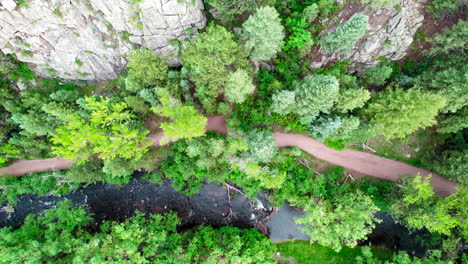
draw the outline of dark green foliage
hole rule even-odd
[[[435,58],[432,67],[422,73],[416,80],[416,84],[428,90],[436,93],[446,98],[447,104],[441,111],[443,113],[454,113],[468,104],[468,95],[466,92],[466,83],[468,83],[468,65],[467,67],[468,58],[464,52],[459,53],[453,53],[447,56],[442,56]]]
[[[416,257],[410,257],[407,253],[402,251],[394,254],[392,259],[384,262],[375,256],[373,254],[370,247],[363,247],[361,256],[356,257],[356,264],[453,264],[453,262],[449,260],[442,260],[442,255],[439,250],[429,251],[427,255],[424,258],[420,259]]]
[[[463,2],[464,1],[454,0],[435,0],[431,2],[426,6],[427,11],[432,15],[437,18],[447,15],[450,13],[456,12],[461,6]]]
[[[21,177],[15,177],[6,175],[0,176],[0,203],[6,200],[9,206],[15,205],[17,201],[17,197],[24,194],[35,194],[43,196],[48,194],[59,195],[67,194],[73,190],[77,189],[79,185],[65,176],[65,174],[59,171],[49,171],[51,172],[34,173]]]
[[[391,76],[393,70],[391,67],[387,66],[379,66],[381,67],[376,67],[368,70],[360,74],[361,79],[362,78],[361,82],[366,85],[383,85],[385,84],[387,79]]]
[[[442,53],[447,54],[454,51],[462,51],[467,49],[466,45],[466,41],[468,28],[468,22],[463,20],[459,20],[459,22],[455,25],[449,29],[444,30],[444,32],[440,34],[435,35],[435,36],[428,40],[432,47],[429,52],[430,55],[438,54]],[[437,2],[436,0],[432,3]]]
[[[369,196],[373,200],[374,204],[378,207],[380,211],[388,211],[389,206],[389,202],[387,198],[387,194],[391,192],[395,185],[393,182],[388,181],[374,178],[369,178],[367,177],[362,179],[357,182],[357,186],[364,194]]]
[[[18,66],[11,57],[7,55],[0,51],[0,77],[4,76],[11,73],[15,72]]]
[[[448,150],[443,152],[440,158],[434,161],[431,166],[433,170],[448,178],[452,180],[460,183],[468,187],[468,150],[459,150],[461,151],[453,150]]]
[[[453,114],[444,115],[440,117],[437,126],[437,132],[440,133],[456,133],[468,127],[468,106],[464,106],[464,107]]]

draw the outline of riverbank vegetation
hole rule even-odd
[[[427,39],[431,45],[420,58],[396,62],[381,57],[378,64],[358,67],[349,60],[336,60],[317,69],[310,66],[311,52],[349,54],[365,33],[370,17],[358,13],[328,31],[326,24],[344,6],[333,1],[239,1],[209,0],[206,4],[217,9],[219,17],[210,21],[205,29],[191,40],[185,40],[180,51],[181,67],[172,68],[157,55],[142,47],[129,53],[126,73],[105,85],[91,85],[41,78],[13,57],[0,53],[0,166],[5,167],[19,159],[64,158],[76,162],[66,171],[34,174],[18,178],[3,175],[0,179],[0,196],[5,210],[10,211],[20,195],[29,193],[61,195],[85,185],[100,182],[123,185],[129,181],[136,170],[145,169],[147,180],[156,183],[171,180],[173,188],[187,195],[195,195],[206,181],[220,184],[254,200],[259,192],[264,192],[275,207],[279,207],[287,200],[306,214],[297,220],[312,241],[336,252],[349,250],[365,240],[378,222],[375,212],[385,211],[410,230],[425,229],[436,243],[425,242],[428,248],[441,250],[419,261],[401,252],[377,261],[367,248],[360,253],[348,253],[359,263],[446,263],[459,258],[466,238],[467,172],[468,157],[466,141],[468,100],[467,89],[466,22],[462,21]],[[203,226],[187,232],[176,232],[178,220],[175,215],[142,217],[141,213],[123,223],[106,222],[97,230],[88,230],[92,220],[83,208],[72,209],[70,204],[65,203],[41,216],[29,216],[20,229],[0,228],[1,262],[103,262],[127,260],[134,263],[283,263],[275,254],[278,248],[254,230],[239,230],[232,227],[214,228]],[[337,150],[353,148],[404,161],[432,171],[460,184],[456,192],[447,197],[436,196],[428,178],[410,174],[395,183],[356,179],[346,169],[333,167],[317,171],[309,164],[307,155],[297,148],[277,148],[273,132],[287,132],[305,134]],[[227,115],[227,135],[206,131],[207,116]],[[306,246],[298,243],[298,249],[284,245],[278,245],[280,251],[295,257],[301,263]],[[430,12],[438,15],[453,7],[442,8],[435,1],[428,7]],[[164,137],[157,142],[149,136],[159,131],[164,131]],[[395,1],[376,1],[379,7]]]

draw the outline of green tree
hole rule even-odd
[[[444,54],[448,54],[453,51],[460,50],[466,50],[466,40],[467,36],[466,35],[468,31],[468,22],[464,20],[459,20],[459,22],[455,25],[449,29],[444,30],[442,34],[438,34],[427,40],[432,46],[429,52],[430,55],[438,54],[440,53]]]
[[[272,59],[281,48],[283,44],[284,32],[284,28],[281,24],[278,12],[272,7],[266,6],[257,9],[254,15],[250,16],[248,20],[243,25],[242,37],[245,42],[244,46],[250,51],[250,58],[255,61],[266,61]]]
[[[355,109],[363,107],[368,100],[369,100],[371,96],[369,91],[365,89],[342,89],[341,88],[340,93],[338,100],[336,104],[336,108],[339,112],[344,113],[346,113]]]
[[[263,130],[265,131],[252,130],[248,135],[247,140],[249,148],[249,157],[253,159],[256,162],[261,162],[266,163],[271,161],[278,151],[278,147],[276,145],[276,141],[273,137],[273,134],[269,131]]]
[[[187,49],[183,51],[181,57],[184,69],[187,71],[190,78],[196,85],[196,91],[195,95],[199,98],[206,110],[211,113],[215,111],[215,103],[218,96],[223,92],[223,88],[229,80],[229,75],[230,69],[234,69],[245,68],[247,60],[246,55],[242,50],[241,46],[236,43],[233,38],[233,34],[226,30],[224,27],[216,25],[210,25],[205,32],[197,35],[194,42],[188,44]]]
[[[317,75],[313,76],[306,76],[302,82],[295,83],[295,99],[294,113],[307,118],[311,121],[321,113],[329,113],[334,104],[337,100],[339,95],[339,84],[336,77],[328,75]]]
[[[205,135],[205,129],[207,122],[207,118],[201,115],[197,111],[197,109],[192,106],[184,105],[179,101],[171,97],[168,91],[164,89],[159,90],[161,105],[152,107],[152,111],[161,116],[169,118],[173,122],[164,122],[160,125],[164,133],[164,136],[160,143],[162,145],[174,140],[185,138],[189,139]]]
[[[439,110],[445,106],[445,102],[444,98],[436,94],[421,91],[415,88],[407,90],[399,88],[389,88],[377,94],[377,96],[369,102],[368,106],[363,112],[368,116],[370,124],[373,128],[375,133],[383,135],[388,139],[398,138],[402,138],[414,132],[418,129],[428,127],[436,123],[435,119]]]
[[[272,96],[272,103],[271,108],[273,112],[283,115],[286,115],[294,111],[295,105],[295,93],[294,91],[282,90]]]
[[[297,219],[296,223],[304,225],[301,230],[310,236],[310,242],[333,248],[336,251],[340,251],[343,245],[353,247],[357,245],[357,241],[364,239],[372,231],[375,226],[374,222],[378,221],[373,215],[379,210],[370,197],[364,195],[359,192],[346,194],[338,197],[332,201],[316,198],[314,198],[302,205],[305,215]]]
[[[365,85],[383,85],[385,84],[387,79],[389,78],[393,71],[393,68],[388,66],[379,66],[381,67],[376,67],[368,70],[360,74],[361,79]]]
[[[447,56],[441,56],[435,59],[432,68],[425,71],[416,79],[416,85],[438,94],[446,98],[447,104],[441,111],[443,113],[454,113],[466,106],[468,106],[468,95],[466,92],[466,84],[468,81],[468,58],[465,53],[454,52]]]
[[[254,84],[252,83],[252,79],[246,71],[242,69],[239,69],[235,72],[229,74],[229,78],[225,87],[225,95],[228,101],[235,103],[243,103],[246,97],[254,92],[255,88]]]
[[[157,55],[152,53],[149,49],[139,49],[138,50],[131,52],[129,56],[129,60],[127,66],[128,76],[126,80],[126,88],[132,91],[138,91],[148,86],[154,86],[163,84],[167,78],[168,64],[164,61]]]
[[[468,187],[468,174],[466,173],[468,170],[468,150],[459,150],[461,151],[453,150],[448,150],[443,152],[440,158],[434,161],[433,162],[431,167],[437,172],[446,177],[450,179],[460,183]]]
[[[272,6],[275,4],[275,0],[207,0],[206,3],[215,8],[219,12],[219,16],[222,23],[230,23],[240,19],[238,18],[247,13],[251,13],[258,8],[265,6]]]
[[[347,140],[351,138],[353,133],[354,132],[358,129],[360,124],[360,120],[359,117],[355,116],[349,116],[345,117],[341,117],[341,125],[335,132],[330,134],[328,138],[335,140]]]
[[[432,15],[437,18],[447,15],[450,13],[456,12],[459,8],[460,7],[460,3],[464,3],[457,0],[435,0],[431,2],[426,6],[427,11]]]
[[[320,39],[319,43],[321,47],[321,51],[325,53],[332,53],[334,52],[347,54],[360,38],[364,36],[368,23],[368,16],[361,14],[357,14],[348,20],[348,21],[334,29]]]
[[[414,229],[420,229],[425,228],[432,232],[444,235],[451,235],[454,228],[460,228],[465,231],[467,225],[465,220],[468,215],[465,207],[468,192],[465,188],[454,194],[446,198],[442,198],[436,197],[432,186],[430,182],[430,176],[423,178],[417,174],[417,176],[402,179],[396,190],[391,194],[390,199],[391,202],[389,211],[394,218],[402,223],[409,228]]]
[[[311,123],[309,130],[311,136],[320,141],[323,142],[332,134],[336,132],[341,126],[341,119],[338,115],[333,117],[320,117]]]
[[[440,133],[456,133],[468,127],[468,106],[464,106],[464,107],[456,112],[457,113],[447,115],[443,115],[439,120],[437,126],[437,132]]]
[[[113,102],[110,98],[96,97],[85,97],[82,101],[82,106],[87,113],[86,117],[77,113],[68,115],[65,126],[60,126],[52,136],[51,140],[56,145],[52,148],[55,155],[82,163],[92,155],[99,154],[100,158],[104,160],[109,160],[117,157],[137,159],[141,158],[151,143],[146,140],[147,131],[136,125],[135,117],[131,112],[127,110],[128,106],[124,103]]]
[[[302,12],[302,17],[308,24],[312,24],[313,22],[317,17],[319,13],[320,12],[319,7],[316,3],[313,3],[313,4],[306,7]]]

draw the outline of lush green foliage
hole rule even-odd
[[[15,71],[17,68],[18,67],[14,61],[7,55],[0,51],[0,76],[4,76]]]
[[[340,128],[342,124],[341,119],[339,116],[335,116],[331,117],[320,117],[311,123],[309,130],[310,135],[316,139],[322,142],[324,142],[330,135],[334,133]]]
[[[197,109],[192,106],[182,104],[177,100],[171,97],[167,90],[161,89],[159,92],[160,96],[161,106],[155,106],[151,109],[157,114],[164,117],[170,118],[172,122],[170,123],[165,122],[160,125],[164,133],[164,137],[159,144],[165,144],[172,140],[197,137],[205,135],[205,127],[207,123],[207,118],[201,115],[197,111]]]
[[[163,84],[167,78],[168,64],[164,61],[157,55],[146,49],[139,49],[129,54],[129,60],[127,66],[128,75],[125,81],[126,84],[126,88],[132,91],[138,91],[148,86],[154,86]]]
[[[340,93],[338,100],[336,104],[336,108],[339,112],[344,113],[354,110],[354,109],[363,107],[368,100],[369,100],[371,96],[369,91],[364,89],[342,89],[341,88]]]
[[[450,13],[456,12],[459,8],[460,7],[460,3],[464,3],[457,0],[434,0],[427,5],[427,11],[434,16],[434,17],[439,18],[446,15]]]
[[[381,67],[376,67],[368,70],[362,73],[361,76],[362,80],[361,80],[364,84],[371,85],[383,85],[387,82],[386,81],[390,76],[392,74],[393,68],[392,68],[388,66],[379,66]]]
[[[243,103],[246,97],[254,92],[255,88],[254,84],[252,83],[252,79],[249,75],[248,72],[242,69],[238,69],[235,73],[230,73],[230,75],[225,88],[225,95],[227,100],[234,103]]]
[[[247,140],[249,147],[249,158],[252,158],[254,161],[266,163],[271,161],[277,152],[276,140],[273,138],[273,134],[268,131],[261,131],[255,130],[248,134]]]
[[[466,33],[468,30],[468,22],[461,19],[458,23],[449,29],[444,30],[444,32],[436,35],[430,39],[429,38],[429,43],[431,43],[432,47],[429,52],[429,54],[438,54],[440,53],[447,54],[450,52],[458,50],[466,50],[466,41],[463,40],[466,38]]]
[[[321,38],[319,43],[321,47],[321,51],[325,53],[332,53],[334,52],[347,54],[360,38],[365,34],[368,23],[368,17],[365,15],[357,14],[341,25],[331,31],[325,36]]]
[[[468,127],[468,106],[464,106],[463,108],[459,110],[454,114],[444,115],[439,121],[437,125],[437,132],[442,133],[456,133]]]
[[[357,191],[356,193],[349,193],[336,198],[332,202],[320,199],[312,199],[301,206],[304,210],[305,216],[297,219],[296,222],[305,226],[299,228],[311,237],[311,243],[316,242],[319,244],[330,247],[337,251],[341,250],[343,244],[347,246],[353,247],[357,245],[357,241],[365,238],[372,231],[375,226],[374,222],[378,220],[374,218],[374,214],[378,209],[370,198]]]
[[[343,247],[341,251],[337,252],[330,248],[315,244],[311,244],[307,241],[288,241],[284,242],[278,243],[276,245],[282,257],[293,257],[296,262],[294,263],[303,264],[322,264],[326,263],[335,264],[356,264],[356,257],[361,256],[361,248],[355,248]],[[381,259],[384,260],[390,259],[392,254],[391,252],[379,247],[372,247],[371,249],[373,253]]]
[[[435,171],[448,178],[452,180],[460,183],[468,187],[468,174],[466,173],[468,169],[468,150],[463,150],[459,151],[453,150],[448,150],[443,152],[441,157],[433,163],[432,167]]]
[[[313,76],[306,76],[302,82],[295,83],[294,95],[291,91],[283,91],[273,96],[272,110],[280,114],[287,114],[292,112],[301,116],[301,122],[307,124],[314,120],[320,113],[329,113],[334,104],[337,100],[339,95],[339,84],[337,80],[334,76],[326,75],[317,75]]]
[[[432,67],[419,76],[416,81],[417,85],[434,92],[446,98],[447,105],[440,111],[444,113],[454,113],[468,105],[468,95],[466,92],[466,84],[468,81],[468,65],[467,67],[468,58],[465,53],[454,53],[446,57],[444,56],[436,59]]]
[[[441,252],[436,250],[437,251],[432,251],[425,257],[421,259],[415,257],[411,258],[407,253],[403,252],[399,252],[398,254],[394,254],[392,259],[384,262],[378,258],[375,257],[373,253],[369,247],[362,247],[362,256],[358,256],[355,260],[357,264],[453,264],[453,261],[447,261],[441,260]]]
[[[425,92],[415,89],[404,90],[400,88],[387,88],[386,90],[379,93],[369,103],[364,112],[368,117],[372,126],[376,134],[384,135],[387,139],[398,138],[402,138],[406,136],[420,128],[424,128],[435,124],[435,118],[439,110],[445,106],[445,101],[443,97],[433,93]]]
[[[6,175],[0,176],[0,188],[1,192],[0,197],[0,203],[6,200],[10,206],[16,204],[17,200],[17,196],[25,194],[32,194],[45,195],[49,194],[56,195],[60,195],[68,193],[73,190],[78,188],[78,184],[75,183],[59,171],[52,171],[49,172],[29,174],[22,177],[15,177]]]
[[[206,32],[198,34],[194,42],[188,44],[187,49],[183,51],[181,57],[184,67],[188,72],[189,78],[196,84],[196,91],[195,95],[199,98],[206,110],[211,113],[215,112],[216,108],[216,98],[223,92],[223,88],[229,80],[229,68],[237,69],[246,67],[246,54],[242,49],[233,39],[233,34],[228,31],[222,26],[212,25],[207,28]]]
[[[255,14],[248,19],[242,26],[243,27],[242,36],[245,42],[244,46],[250,51],[250,58],[255,61],[267,61],[274,57],[283,44],[284,32],[284,28],[281,24],[278,13],[274,8],[266,6],[267,7],[262,7],[256,10]]]
[[[52,141],[56,144],[53,148],[54,154],[61,157],[81,163],[93,155],[98,154],[102,160],[110,160],[116,158],[139,159],[147,151],[147,147],[151,144],[145,139],[148,132],[139,127],[135,120],[134,114],[127,110],[127,106],[125,103],[113,102],[110,98],[96,97],[85,97],[81,102],[83,111],[81,115],[77,113],[70,114],[65,117],[67,122],[66,125],[59,127],[56,132],[52,137]]]
[[[274,256],[275,247],[266,237],[254,230],[241,230],[231,227],[225,227],[217,229],[207,226],[201,226],[194,231],[181,234],[176,233],[176,228],[180,221],[175,214],[145,216],[141,213],[122,223],[114,222],[104,222],[99,233],[91,233],[86,230],[86,226],[91,223],[91,218],[83,208],[72,208],[69,200],[58,203],[58,208],[48,210],[44,216],[29,215],[26,219],[24,225],[16,230],[8,227],[0,229],[0,245],[2,249],[0,263],[37,263],[41,262],[54,263],[118,263],[122,262],[139,263],[238,263],[276,263]]]
[[[398,220],[408,227],[414,229],[426,228],[431,232],[447,235],[451,235],[454,229],[461,229],[462,234],[466,237],[466,230],[467,224],[465,220],[468,215],[466,208],[466,201],[468,193],[465,187],[458,192],[453,194],[446,198],[435,197],[433,188],[430,182],[430,177],[423,178],[420,176],[410,178],[406,178],[400,183],[401,187],[395,190],[391,197],[390,213]]]
[[[246,13],[251,13],[258,8],[265,6],[272,6],[275,2],[275,0],[207,0],[206,3],[215,8],[219,12],[219,16],[222,23],[230,23],[235,22],[238,18]]]

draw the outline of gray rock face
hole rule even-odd
[[[374,66],[379,63],[379,58],[383,56],[393,61],[402,59],[406,54],[407,50],[413,41],[414,35],[423,22],[424,16],[422,11],[424,7],[422,1],[412,0],[401,0],[401,5],[377,10],[358,4],[346,4],[338,16],[338,21],[330,24],[329,30],[347,21],[350,17],[356,13],[361,13],[369,16],[369,24],[365,36],[358,41],[350,54],[344,55],[334,53],[328,54],[321,54],[317,48],[314,52],[314,58],[310,67],[317,68],[336,60],[343,60],[350,59],[355,65],[357,69],[368,68]]]
[[[110,80],[120,75],[126,64],[125,56],[134,46],[147,48],[157,53],[172,65],[179,65],[177,40],[183,40],[191,37],[200,29],[205,27],[206,21],[203,11],[203,0],[73,0],[69,1],[53,0],[25,0],[27,7],[17,5],[18,1],[10,0],[0,0],[0,49],[5,53],[15,53],[19,60],[29,63],[34,71],[44,77],[56,77],[73,80]]]

